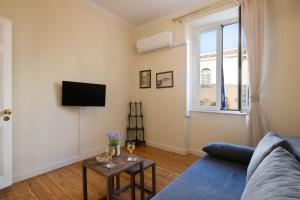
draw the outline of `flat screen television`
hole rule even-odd
[[[106,93],[106,85],[87,83],[76,82],[66,81],[62,81],[62,105],[65,106],[99,106],[104,107],[105,105]]]

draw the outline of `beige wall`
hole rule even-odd
[[[145,55],[134,55],[134,38],[136,39],[166,30],[174,31],[175,41],[180,42],[185,38],[185,24],[175,24],[168,20],[137,30],[135,34],[128,28],[79,0],[0,0],[0,15],[13,21],[13,91],[14,99],[13,144],[14,178],[18,180],[65,165],[102,150],[105,143],[105,132],[111,128],[124,130],[126,123],[127,103],[130,98],[140,100],[144,103],[146,138],[149,144],[181,153],[191,152],[199,154],[202,146],[209,142],[217,140],[242,144],[245,136],[245,116],[194,112],[189,117],[185,117],[186,47],[182,46]],[[263,104],[271,128],[283,134],[300,135],[300,127],[297,123],[300,117],[299,92],[300,57],[297,50],[300,44],[299,35],[299,0],[269,0],[269,23],[267,27],[267,66],[271,67],[267,75],[267,82],[264,89]],[[81,116],[78,108],[60,107],[60,80],[69,80],[102,83],[107,84],[107,106],[103,108],[81,108]],[[155,89],[155,73],[174,70],[174,88]],[[139,70],[152,69],[152,89],[139,89],[138,82]],[[80,154],[80,148],[82,153],[86,152],[85,156]]]
[[[137,67],[134,73],[136,79],[135,80],[136,98],[141,100],[143,103],[143,109],[145,117],[145,122],[146,140],[148,144],[164,148],[165,145],[168,149],[177,152],[182,152],[185,148],[185,136],[186,138],[185,119],[184,115],[185,113],[185,78],[184,67],[186,62],[184,54],[185,54],[185,47],[179,47],[167,51],[163,51],[155,53],[137,57]],[[174,86],[176,87],[165,89],[166,88],[158,89],[155,88],[155,82],[156,80],[155,73],[165,71],[169,71],[174,70]],[[146,69],[152,69],[152,88],[148,89],[139,89],[138,77],[139,71]]]
[[[240,144],[244,142],[243,138],[246,132],[245,125],[245,116],[237,115],[229,115],[209,113],[192,112],[191,117],[185,117],[186,80],[186,45],[143,55],[137,55],[136,61],[135,78],[135,93],[137,99],[141,99],[144,103],[146,134],[148,144],[182,153],[190,151],[194,153],[199,154],[203,145],[209,142],[218,140]],[[136,36],[136,40],[156,33],[168,30],[173,32],[175,42],[181,42],[185,40],[185,24],[174,23],[169,20],[150,26],[146,27],[137,31]],[[159,89],[155,89],[156,73],[170,70],[174,70],[174,88]],[[139,89],[138,72],[146,69],[152,69],[152,89]]]
[[[266,82],[265,87],[263,90],[263,103],[267,118],[270,128],[282,134],[291,135],[296,135],[300,136],[300,127],[299,123],[300,115],[300,106],[299,102],[300,94],[300,77],[300,55],[299,51],[300,43],[300,39],[299,35],[300,31],[300,0],[269,0],[268,2],[269,22],[267,26],[268,30],[267,37],[267,60],[268,72],[266,75]]]
[[[13,24],[13,108],[14,112],[13,127],[13,174],[16,181],[75,161],[84,157],[79,152],[81,143],[81,152],[91,155],[103,150],[106,140],[105,133],[110,129],[124,130],[126,126],[127,103],[131,95],[131,80],[134,51],[132,36],[132,30],[117,22],[80,0],[0,0],[0,15],[11,20]],[[61,80],[68,80],[100,83],[107,84],[107,92],[106,107],[82,108],[80,117],[78,107],[61,107]],[[79,129],[81,129],[81,142],[79,136]]]
[[[135,74],[135,91],[136,97],[144,101],[146,121],[146,128],[147,138],[150,143],[170,150],[175,149],[182,152],[189,151],[195,153],[199,153],[205,144],[216,140],[241,144],[245,142],[246,129],[245,124],[246,117],[241,115],[234,115],[207,113],[193,112],[190,117],[184,117],[185,95],[186,53],[186,47],[182,46],[167,50],[160,51],[144,55],[137,55]],[[300,15],[298,11],[300,8],[300,1],[296,0],[268,0],[268,13],[267,17],[268,21],[266,37],[266,64],[270,69],[266,76],[266,84],[263,90],[263,96],[262,101],[269,124],[269,128],[283,134],[300,135],[300,127],[298,123],[300,116],[300,107],[298,103],[300,94],[299,86],[300,62],[297,49],[300,47],[299,29],[300,25],[299,23]],[[160,32],[169,30],[174,33],[176,42],[180,42],[184,40],[185,23],[180,24],[165,20],[165,21],[144,28],[137,31],[136,35],[136,39],[144,37]],[[174,70],[175,87],[171,89],[155,89],[155,73],[169,70]],[[138,72],[144,69],[152,69],[152,80],[153,84],[151,89],[138,89]]]

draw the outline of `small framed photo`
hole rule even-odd
[[[140,71],[140,88],[151,88],[151,70],[143,70],[145,71]]]
[[[168,88],[173,87],[173,71],[168,71],[166,72],[156,73],[156,88]]]

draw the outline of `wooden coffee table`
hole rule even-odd
[[[116,195],[120,192],[120,179],[119,177],[120,173],[124,172],[128,170],[133,167],[139,167],[140,173],[140,178],[141,200],[144,200],[144,174],[143,159],[138,157],[136,161],[130,162],[127,161],[128,156],[129,155],[125,153],[121,153],[120,157],[113,158],[113,163],[117,165],[114,168],[110,169],[104,166],[106,164],[100,164],[94,159],[96,158],[85,160],[84,159],[82,167],[83,179],[83,199],[86,200],[88,199],[87,188],[87,169],[90,169],[101,175],[106,178],[107,195],[101,198],[102,199],[112,200],[113,197],[117,199],[119,199],[120,198]],[[116,191],[114,188],[114,180],[116,176],[117,186]],[[135,196],[134,193],[131,193],[131,200],[135,200]]]
[[[143,159],[143,165],[144,171],[151,167],[152,171],[152,186],[151,188],[147,187],[144,183],[144,190],[147,195],[144,200],[148,200],[152,198],[156,193],[156,164],[154,161],[146,159]],[[137,167],[133,167],[128,170],[127,170],[124,172],[131,176],[130,177],[131,180],[129,185],[124,187],[123,190],[126,191],[126,189],[132,188],[131,189],[131,191],[134,195],[135,191],[135,186],[139,187],[137,188],[141,188],[141,186],[139,184],[135,183],[135,176],[140,173],[140,168],[136,166]]]

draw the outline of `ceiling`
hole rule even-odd
[[[197,8],[209,2],[213,2],[213,0],[91,0],[106,10],[121,18],[133,26],[138,27],[159,19],[187,9]]]

